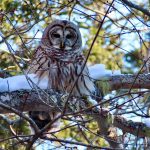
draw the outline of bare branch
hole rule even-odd
[[[97,149],[103,149],[103,148],[107,150],[113,150],[113,148],[109,148],[97,146],[92,145],[88,144],[86,144],[79,142],[75,142],[70,140],[66,140],[55,138],[51,138],[46,137],[42,138],[44,139],[52,141],[56,141],[61,142],[67,144],[71,144],[80,145],[88,148]],[[115,149],[118,150],[120,149]]]
[[[145,9],[140,6],[128,1],[129,0],[121,0],[121,1],[130,7],[131,7],[138,10],[142,12],[149,17],[150,17],[150,12],[149,11]]]
[[[110,78],[106,81],[109,81],[111,89],[110,87],[110,90],[125,89],[130,89],[132,86],[132,89],[139,89],[137,88],[142,89],[140,88],[146,89],[150,89],[150,74],[139,74],[138,76],[136,75],[129,75],[125,74],[127,75],[123,74],[125,75],[121,74],[123,75],[117,75],[109,77]]]
[[[101,127],[105,126],[104,128],[108,129],[112,122],[116,127],[117,127],[123,130],[123,132],[128,132],[136,136],[137,136],[138,133],[138,137],[149,137],[150,135],[150,128],[148,128],[145,124],[138,122],[128,121],[122,117],[120,116],[114,116],[104,109],[99,110],[96,108],[91,107],[91,109],[85,109],[88,108],[88,107],[85,100],[81,99],[80,100],[82,103],[81,103],[79,108],[83,108],[83,102],[85,104],[85,108],[74,113],[73,111],[72,115],[76,114],[82,114],[80,113],[87,115],[92,116],[100,121],[101,125],[102,123]],[[27,91],[18,91],[16,92],[12,92],[8,94],[13,96],[10,97],[13,99],[10,99],[4,100],[4,94],[1,94],[0,112],[3,113],[12,112],[22,116],[24,118],[31,122],[29,119],[17,110],[14,109],[18,109],[23,107],[21,106],[24,106],[24,110],[21,111],[30,111],[28,110],[37,111],[43,111],[41,110],[49,111],[56,110],[60,111],[60,108],[58,108],[55,106],[50,108],[50,106],[46,104],[39,100],[38,96],[35,91],[28,91],[28,99],[27,97],[26,99],[26,103],[22,103],[25,101],[24,95],[26,95],[27,93]],[[71,111],[72,110],[67,109],[67,113]],[[63,103],[61,99],[60,100],[58,103]],[[71,113],[67,114],[64,115],[71,115]],[[106,133],[105,131],[101,134],[105,134]],[[48,95],[51,96],[53,95]],[[38,104],[38,108],[37,106]],[[106,121],[106,125],[105,123]]]
[[[55,109],[56,110],[58,109],[60,112],[60,109],[55,106],[54,107],[54,103],[51,103],[51,98],[54,99],[54,96],[51,92],[46,92],[49,94],[49,98],[47,95],[45,97],[45,93],[44,93],[41,91],[38,92],[33,90],[19,90],[21,91],[8,92],[0,93],[0,102],[3,104],[10,106],[10,108],[14,108],[20,111],[29,111],[33,110],[36,111],[40,111],[44,110],[47,111]],[[12,110],[7,108],[6,109],[0,104],[1,107],[0,110],[1,113],[5,113],[12,112]],[[59,103],[60,96],[59,98],[57,94],[54,95],[56,96],[55,98],[57,98],[57,102]],[[45,103],[41,100],[41,96],[44,99]]]

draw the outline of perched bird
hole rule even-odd
[[[92,96],[97,90],[95,85],[93,81],[89,76],[89,72],[87,66],[83,68],[85,60],[82,50],[82,43],[81,34],[77,25],[69,21],[63,20],[56,20],[47,26],[43,33],[42,39],[33,56],[29,70],[30,73],[35,73],[39,79],[39,83],[42,78],[48,78],[48,88],[55,91],[65,93],[71,93],[71,95],[76,97],[87,96]],[[29,115],[35,122],[39,128],[42,128],[49,122],[57,116],[57,114],[50,114],[44,111],[42,112],[34,112],[30,111]]]

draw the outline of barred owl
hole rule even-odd
[[[86,65],[82,71],[82,69],[85,62],[85,59],[82,52],[82,41],[80,32],[78,26],[77,26],[73,23],[69,21],[63,20],[57,20],[48,25],[44,31],[40,44],[36,50],[30,66],[30,72],[34,73],[38,76],[39,80],[39,83],[42,78],[48,78],[48,85],[50,89],[55,91],[69,93],[71,92],[71,95],[76,97],[83,96],[89,96],[93,93],[95,93],[96,89],[95,85],[92,80],[89,76],[89,74],[87,66]],[[39,127],[40,128],[44,127],[48,122],[55,118],[56,114],[47,114],[49,113],[42,111],[44,112],[30,112],[29,114],[32,119],[36,122]],[[77,81],[74,87],[74,84],[77,79]]]

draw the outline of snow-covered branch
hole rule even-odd
[[[136,88],[150,89],[150,74],[137,74],[135,75],[121,74],[119,70],[112,71],[110,70],[105,69],[105,66],[102,64],[95,64],[97,65],[90,66],[89,69],[90,77],[95,81],[101,86],[103,86],[102,82],[103,83],[106,83],[110,91],[114,90],[123,89],[138,89]],[[41,89],[47,89],[48,87],[48,80],[49,79],[45,78],[39,82],[38,83],[38,79],[35,74],[29,74],[25,75],[21,75],[5,78],[6,79],[0,78],[0,92],[10,92],[18,90],[28,90],[40,88]]]
[[[2,113],[15,112],[15,109],[18,115],[25,111],[51,111],[55,110],[60,112],[63,108],[63,104],[67,97],[62,94],[54,92],[50,92],[47,88],[48,86],[47,84],[48,82],[46,78],[38,82],[38,79],[35,74],[31,74],[27,75],[22,75],[6,78],[4,79],[0,78],[0,112]],[[144,88],[150,89],[150,74],[126,75],[121,74],[120,71],[114,71],[106,70],[104,65],[99,65],[90,66],[89,69],[91,78],[95,79],[98,83],[105,82],[110,86],[109,90],[114,90],[126,88],[130,89],[131,88]],[[76,109],[75,113],[70,106],[66,113],[73,114],[71,115],[81,113],[87,115],[91,115],[99,120],[104,123],[109,121],[109,126],[112,121],[114,126],[119,128],[123,130],[123,132],[127,132],[140,137],[144,137],[145,136],[149,137],[150,128],[146,126],[148,124],[133,122],[134,121],[129,121],[120,116],[115,116],[109,113],[109,111],[105,111],[104,109],[98,110],[98,108],[94,107],[89,108],[89,104],[87,107],[84,99],[79,99],[80,103],[76,107],[80,108],[81,110]],[[105,128],[109,128],[106,124]],[[101,128],[104,125],[100,124]],[[68,104],[71,105],[73,104]],[[94,109],[94,114],[93,112]]]

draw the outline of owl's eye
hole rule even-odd
[[[60,35],[58,33],[54,33],[53,36],[56,38],[60,38]]]
[[[69,34],[65,37],[68,39],[74,38],[73,37],[73,35]]]

